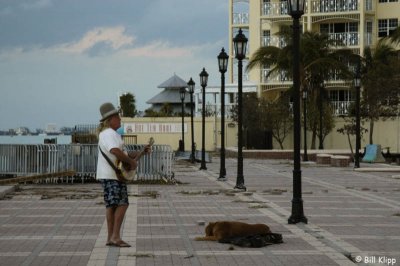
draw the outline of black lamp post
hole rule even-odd
[[[218,57],[217,56],[218,60],[219,70],[221,74],[221,96],[220,94],[221,100],[221,140],[220,161],[220,169],[219,180],[224,180],[226,177],[225,156],[225,73],[227,70],[228,61],[229,57],[226,53],[224,49],[223,47]]]
[[[243,168],[242,141],[243,136],[242,129],[242,74],[243,66],[242,61],[246,55],[247,42],[248,40],[243,33],[240,28],[238,33],[233,40],[234,44],[235,56],[238,61],[238,158],[237,173],[237,177],[235,189],[246,190],[244,184]]]
[[[305,90],[303,90],[303,111],[304,127],[303,125],[304,131],[304,148],[303,161],[308,161],[307,146],[307,102],[308,92],[305,88]]]
[[[323,111],[324,91],[324,81],[321,81],[319,88],[319,145],[318,149],[321,150],[325,149],[324,148],[323,143],[323,117],[324,109]]]
[[[307,223],[307,219],[304,215],[303,206],[301,182],[300,147],[301,134],[300,109],[300,54],[300,24],[299,19],[304,13],[304,0],[288,0],[289,8],[289,13],[293,19],[293,86],[294,90],[293,95],[293,106],[294,128],[294,151],[293,155],[294,159],[293,182],[293,189],[292,210],[291,215],[288,220],[288,224],[295,224],[299,222]]]
[[[202,71],[200,74],[200,81],[202,88],[202,146],[201,161],[201,165],[200,170],[207,170],[205,159],[205,89],[207,85],[208,77],[209,76],[204,67]]]
[[[360,90],[361,82],[360,63],[361,65],[360,58],[357,63],[355,75],[354,80],[354,86],[356,90],[356,107],[355,105],[356,111],[356,141],[355,150],[356,148],[355,155],[355,159],[354,168],[360,168],[360,154],[359,154],[361,138],[360,133]]]
[[[185,88],[180,88],[180,92],[179,90],[180,95],[182,110],[182,137],[180,151],[183,152],[185,151],[184,136],[184,106],[185,92]]]
[[[195,86],[195,82],[194,82],[191,77],[188,83],[187,82],[190,96],[190,101],[191,119],[191,152],[190,159],[191,163],[194,163],[195,161],[195,155],[194,136],[194,132],[193,113],[193,95]]]

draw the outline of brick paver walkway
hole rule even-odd
[[[292,166],[289,161],[275,160],[244,160],[244,173],[247,192],[235,193],[233,189],[236,179],[236,159],[226,160],[228,182],[217,181],[219,166],[218,158],[213,158],[213,163],[207,164],[208,170],[200,171],[197,165],[177,161],[175,165],[175,178],[183,183],[178,185],[130,185],[130,204],[123,228],[123,238],[131,244],[131,248],[105,247],[106,231],[100,184],[71,185],[21,186],[24,190],[0,201],[0,265],[184,265],[371,265],[400,265],[400,180],[394,172],[354,172],[352,167],[338,168],[308,164],[302,165],[304,211],[309,223],[292,225],[286,223],[291,211],[292,187]],[[260,248],[245,248],[212,242],[194,241],[195,237],[204,234],[205,225],[199,225],[199,221],[208,221],[233,220],[251,223],[267,223],[274,232],[283,234],[284,243]]]

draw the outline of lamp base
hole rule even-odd
[[[299,223],[301,222],[306,224],[308,223],[308,219],[304,216],[303,206],[303,202],[302,199],[300,199],[296,198],[292,200],[292,213],[288,220],[288,224],[294,224]]]
[[[292,216],[288,219],[288,224],[296,224],[301,222],[302,223],[306,224],[308,223],[308,219],[304,216],[300,217],[296,217]]]
[[[239,184],[235,186],[234,189],[236,189],[246,191],[247,190],[245,186],[243,185],[245,184]]]

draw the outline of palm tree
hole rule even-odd
[[[351,77],[348,64],[350,59],[354,58],[354,54],[350,50],[341,48],[342,43],[338,41],[330,39],[328,35],[312,32],[306,32],[301,35],[300,44],[300,80],[301,82],[300,89],[308,91],[312,100],[311,103],[319,105],[320,120],[319,131],[320,147],[323,147],[323,139],[330,132],[324,132],[322,122],[322,117],[324,113],[323,107],[324,97],[324,87],[320,85],[326,80],[329,80],[333,72],[339,77],[345,79]],[[270,71],[267,75],[267,77],[274,73],[285,71],[290,76],[292,72],[292,34],[286,30],[277,34],[280,37],[288,44],[281,48],[273,46],[260,47],[253,55],[248,64],[247,69],[250,70],[256,67],[271,66]],[[314,127],[311,147],[315,149],[315,141],[317,134],[316,127]],[[314,123],[319,123],[315,120]]]
[[[399,43],[400,45],[400,26],[398,27],[388,36],[383,38],[382,41],[388,41],[392,44],[398,45]]]
[[[361,107],[362,115],[368,119],[370,123],[369,136],[369,143],[373,145],[373,136],[374,122],[381,118],[385,119],[396,115],[399,102],[399,87],[400,63],[397,57],[397,51],[391,46],[382,40],[377,45],[373,51],[368,46],[364,51],[364,65],[362,71],[362,81],[363,87]]]

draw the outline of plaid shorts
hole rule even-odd
[[[106,208],[119,206],[122,205],[129,205],[127,189],[127,185],[125,183],[119,182],[116,180],[107,179],[104,179],[100,180],[103,187],[104,193],[104,203],[105,201]]]

